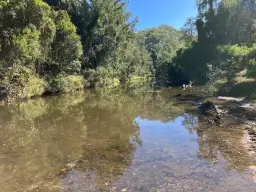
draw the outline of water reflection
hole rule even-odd
[[[0,184],[3,191],[21,191],[34,190],[41,186],[52,189],[58,187],[58,181],[56,175],[62,167],[62,166],[83,153],[83,142],[86,137],[87,132],[87,128],[83,121],[83,117],[82,108],[74,107],[73,103],[68,101],[66,96],[58,98],[58,102],[54,97],[47,100],[40,99],[32,100],[1,109],[1,114],[9,113],[10,117],[1,121],[0,152],[1,156],[0,160],[1,164],[0,171]],[[71,97],[73,102],[80,99],[82,95],[76,95]]]
[[[183,105],[177,105],[172,96],[176,92],[164,92],[160,94],[149,93],[146,89],[126,90],[119,89],[115,90],[101,90],[84,94],[56,96],[32,100],[0,108],[0,191],[9,192],[18,191],[73,191],[77,192],[84,191],[130,191],[233,191],[240,189],[247,191],[255,191],[255,185],[246,169],[255,162],[248,154],[239,141],[243,135],[242,131],[236,126],[232,126],[232,129],[208,128],[201,125],[202,119],[198,118],[197,114]],[[225,185],[229,181],[229,186]]]

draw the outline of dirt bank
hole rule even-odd
[[[243,142],[250,153],[256,153],[256,104],[246,101],[238,99],[240,98],[226,97],[218,97],[214,102],[220,111],[222,115],[222,123],[226,125],[230,125],[228,121],[233,121],[241,126],[244,130],[245,135],[244,138]]]

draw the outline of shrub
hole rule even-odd
[[[48,87],[48,91],[50,92],[67,93],[71,92],[80,91],[84,89],[84,80],[82,76],[76,75],[72,75],[66,76],[60,75],[56,77],[49,80]]]
[[[1,87],[5,88],[6,92],[6,97],[11,98],[29,98],[34,96],[38,96],[42,95],[45,91],[46,85],[45,81],[42,79],[34,72],[30,69],[26,67],[18,65],[14,65],[12,68],[5,72],[4,73],[4,79],[2,79],[0,83]]]
[[[26,83],[25,84],[24,88],[19,90],[18,94],[19,98],[29,98],[35,96],[39,96],[43,94],[45,92],[46,84],[44,80],[39,78],[37,75],[33,75],[28,78]]]
[[[114,76],[114,73],[112,68],[104,67],[99,67],[95,70],[91,69],[85,71],[84,75],[86,80],[86,86],[91,87],[102,87],[106,86],[107,87],[111,87],[118,86],[120,82],[120,80]]]
[[[251,47],[234,45],[230,46],[231,45],[223,46],[219,46],[218,49],[218,53],[219,53],[217,62],[220,67],[224,70],[226,71],[229,76],[233,77],[235,73],[236,73],[247,68],[248,70],[248,76],[251,77],[256,77],[256,62],[255,58],[256,54],[256,44],[253,44]]]
[[[54,41],[52,45],[51,56],[51,67],[50,69],[52,73],[53,69],[57,74],[61,72],[61,73],[72,74],[76,73],[80,73],[81,68],[81,64],[80,59],[82,55],[82,47],[79,35],[77,35],[76,27],[75,26],[71,21],[69,16],[67,12],[63,11],[59,11],[55,13],[57,15],[55,19],[56,27],[56,35]]]
[[[250,60],[249,61],[248,72],[248,76],[254,78],[256,78],[256,59],[252,59]]]

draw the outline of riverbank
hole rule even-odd
[[[238,98],[226,97],[220,97],[215,102],[219,107],[222,111],[223,115],[223,121],[225,122],[227,118],[229,118],[236,123],[241,126],[241,127],[244,131],[244,138],[242,142],[244,143],[249,153],[253,153],[256,154],[256,104],[248,101],[239,100]],[[229,122],[226,122],[227,125],[229,125]]]
[[[0,105],[3,105],[9,103],[17,102],[38,97],[44,97],[50,95],[55,95],[70,94],[78,92],[83,92],[87,90],[104,89],[111,89],[119,87],[129,87],[136,88],[142,86],[146,84],[152,84],[153,80],[152,77],[146,76],[132,76],[125,82],[121,83],[119,79],[115,78],[102,79],[100,82],[95,82],[91,79],[85,80],[83,76],[77,75],[71,75],[67,76],[58,76],[55,78],[47,79],[43,79],[36,76],[30,77],[27,81],[23,81],[17,82],[13,84],[8,84],[0,83]]]
[[[213,114],[213,116],[205,115],[200,115],[200,122],[198,127],[201,129],[206,129],[210,128],[214,129],[217,128],[216,131],[218,131],[223,128],[227,130],[233,127],[236,127],[242,131],[244,136],[240,140],[243,145],[247,150],[250,153],[256,154],[256,105],[253,101],[247,100],[243,97],[217,96],[219,97],[205,97],[204,93],[204,88],[197,87],[193,87],[193,88],[185,90],[180,91],[180,93],[176,96],[177,102],[180,106],[185,104],[188,105],[188,111],[197,111],[199,106],[206,101],[212,102],[217,110],[217,114]],[[216,122],[216,115],[221,118]],[[200,90],[203,90],[201,93]]]

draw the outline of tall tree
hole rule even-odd
[[[181,29],[182,33],[183,31],[183,35],[182,39],[186,42],[187,45],[191,44],[194,40],[196,40],[197,35],[196,20],[196,19],[191,17],[187,19],[187,20]]]
[[[146,30],[140,32],[139,35],[140,42],[145,45],[146,48],[151,55],[152,63],[154,68],[155,74],[157,80],[162,80],[166,81],[166,68],[168,64],[172,59],[172,58],[176,56],[176,51],[184,45],[184,43],[182,39],[181,41],[182,34],[181,32],[171,27],[166,25],[162,25],[162,26],[155,28],[146,29]]]
[[[197,4],[199,13],[202,14],[208,11],[212,13],[214,12],[214,7],[217,5],[218,1],[219,0],[197,0]]]

